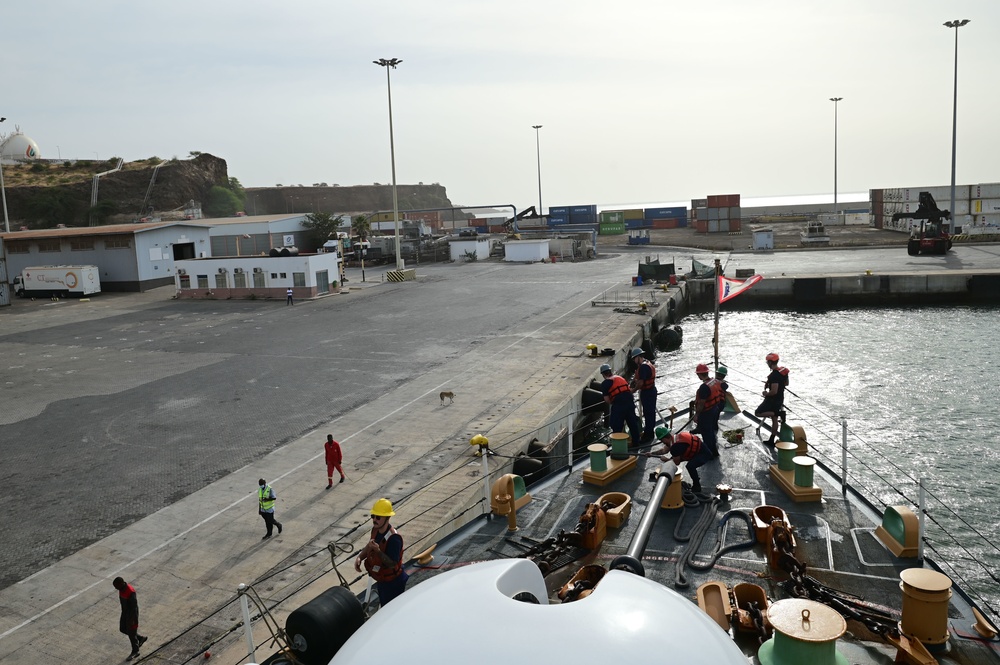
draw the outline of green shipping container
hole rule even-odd
[[[624,218],[625,220],[644,219],[644,209],[629,209],[623,211]]]
[[[624,221],[619,222],[599,222],[599,235],[619,235],[625,233],[625,225]]]
[[[609,223],[624,222],[624,211],[604,211],[599,214],[599,223]]]

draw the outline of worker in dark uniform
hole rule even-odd
[[[779,357],[778,353],[768,353],[765,359],[770,371],[765,383],[765,388],[762,393],[764,399],[755,411],[755,415],[762,419],[771,418],[771,433],[769,438],[765,443],[770,446],[774,445],[778,430],[778,420],[783,408],[784,394],[788,381],[788,369],[778,366]]]
[[[404,546],[402,538],[389,522],[389,518],[395,515],[390,500],[381,497],[375,503],[371,511],[373,526],[369,542],[361,549],[355,561],[355,569],[360,572],[362,564],[375,583],[379,596],[380,605],[384,606],[405,591],[408,576],[403,567],[403,552]]]
[[[659,451],[652,451],[646,456],[659,456],[663,462],[672,461],[676,466],[683,462],[687,462],[687,470],[692,480],[692,491],[699,494],[702,490],[698,469],[711,460],[711,453],[700,438],[688,432],[680,432],[675,436],[671,435],[670,430],[664,427],[658,427],[655,431],[656,438],[664,445]]]
[[[600,371],[604,379],[601,389],[605,402],[610,405],[610,415],[609,422],[612,432],[623,432],[626,424],[630,430],[633,447],[638,447],[640,443],[640,424],[635,411],[635,401],[627,381],[622,377],[614,374],[609,364],[602,364]]]
[[[634,348],[630,355],[637,366],[631,384],[631,389],[639,394],[639,398],[642,409],[643,423],[643,431],[641,441],[645,443],[653,442],[656,419],[657,390],[655,385],[656,369],[654,365],[645,358],[641,348]]]
[[[716,380],[709,377],[709,370],[706,364],[699,364],[696,368],[696,373],[702,382],[696,392],[694,417],[697,424],[696,432],[703,437],[704,444],[713,456],[718,457],[717,426],[720,412],[725,400],[725,395],[720,383]]]
[[[728,373],[728,368],[721,364],[716,370],[715,379],[718,383],[722,392],[723,399],[716,410],[715,417],[715,431],[718,431],[718,423],[722,413],[725,409],[727,402],[730,397],[728,393],[729,385],[726,380]]]
[[[139,624],[139,614],[136,590],[131,584],[126,583],[122,577],[117,577],[112,582],[113,586],[118,592],[121,606],[120,625],[120,632],[126,634],[129,639],[132,650],[126,660],[130,661],[140,656],[140,646],[147,641],[147,637],[138,634]]]

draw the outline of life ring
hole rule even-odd
[[[285,629],[291,645],[291,649],[299,660],[306,665],[323,665],[329,662],[336,653],[365,621],[364,609],[359,599],[345,587],[338,586],[328,589],[312,600],[292,612],[286,620]]]
[[[78,283],[78,279],[76,274],[72,272],[67,272],[65,276],[64,281],[65,285],[70,289],[72,289],[76,287]]]

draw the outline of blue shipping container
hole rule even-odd
[[[566,224],[570,222],[570,219],[568,215],[555,215],[550,213],[548,216],[548,224],[553,225]]]
[[[651,228],[652,224],[651,220],[637,220],[625,220],[625,228],[630,229]]]
[[[568,215],[570,212],[570,208],[567,206],[561,206],[557,207],[550,207],[548,211],[549,215]]]
[[[591,205],[579,206],[571,206],[569,211],[571,215],[597,215],[597,207],[595,203]]]
[[[672,207],[648,209],[644,209],[644,219],[651,219],[687,218],[687,208],[682,206],[678,207]]]
[[[598,218],[596,214],[582,214],[574,213],[570,215],[570,223],[575,224],[594,224],[598,223]]]

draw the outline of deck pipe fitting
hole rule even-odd
[[[901,633],[921,641],[930,651],[940,651],[947,647],[949,637],[948,628],[948,612],[952,582],[948,576],[934,570],[919,568],[911,568],[900,572],[902,597],[901,619],[899,624]]]
[[[716,490],[721,502],[728,502],[730,498],[731,494],[733,490],[732,486],[724,483],[719,483],[721,484],[716,485]]]
[[[596,473],[602,473],[608,471],[607,458],[608,445],[596,443],[587,446],[590,458],[590,470]]]
[[[836,650],[836,641],[846,630],[846,620],[834,610],[818,602],[804,599],[791,598],[777,601],[767,608],[768,619],[774,630],[774,636],[759,647],[758,656],[761,665],[798,665],[802,663],[813,665],[848,665],[847,659]]]
[[[631,436],[625,432],[614,432],[610,434],[611,450],[611,458],[614,460],[623,460],[628,459],[628,446]]]
[[[674,462],[668,461],[661,465],[657,480],[649,500],[643,512],[638,526],[629,543],[628,549],[626,553],[615,558],[609,566],[609,570],[623,570],[644,577],[645,573],[641,560],[650,535],[658,514],[661,502],[668,488],[672,485],[679,468]]]

